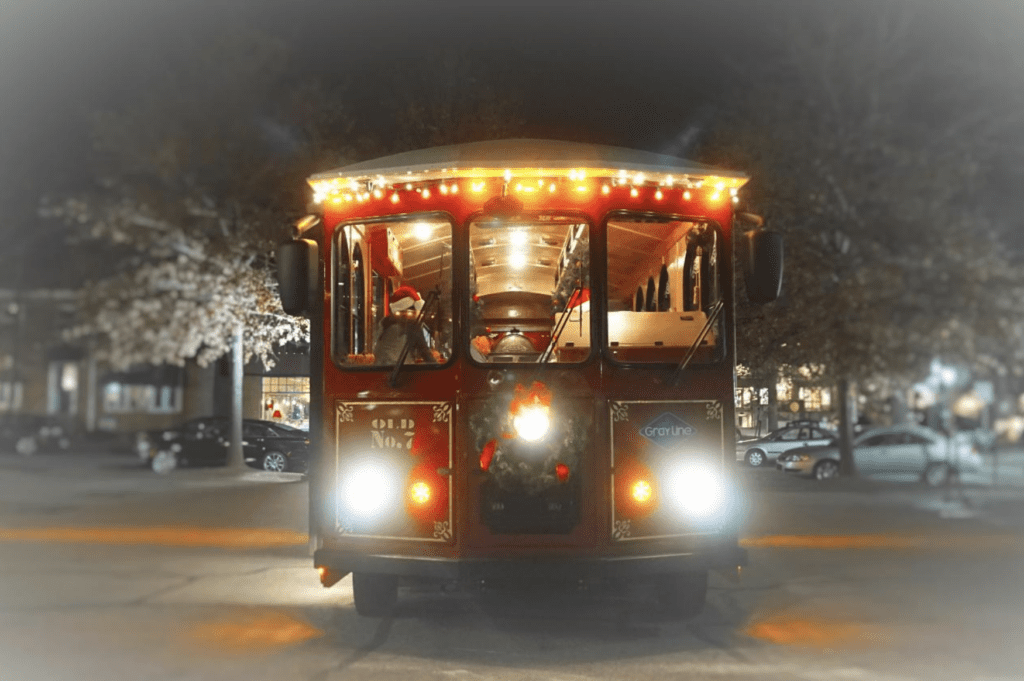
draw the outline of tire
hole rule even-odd
[[[951,468],[948,464],[941,462],[929,464],[922,475],[923,482],[932,487],[941,487],[949,484],[953,476],[953,472]]]
[[[39,446],[35,437],[30,435],[19,437],[15,444],[15,451],[19,454],[27,457],[34,456],[39,450]]]
[[[394,575],[389,575],[357,572],[352,574],[353,594],[355,607],[358,614],[367,617],[386,617],[391,615],[397,602],[398,578]]]
[[[746,463],[752,467],[759,467],[763,465],[767,462],[767,455],[763,450],[757,449],[752,449],[747,452],[745,456]]]
[[[813,469],[813,477],[817,480],[824,480],[838,478],[840,471],[839,464],[831,459],[826,459],[817,463]]]
[[[161,475],[170,473],[178,467],[179,462],[175,453],[167,450],[159,450],[153,457],[150,463],[152,470],[156,473]]]
[[[662,576],[656,579],[656,594],[661,612],[673,619],[682,620],[694,618],[701,613],[706,602],[708,579],[707,570]]]
[[[288,470],[288,460],[282,452],[272,451],[267,453],[263,456],[262,463],[262,469],[271,472],[284,472]]]

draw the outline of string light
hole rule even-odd
[[[530,193],[543,191],[545,186],[553,196],[562,182],[573,182],[563,189],[581,197],[591,191],[607,196],[616,188],[628,188],[632,198],[640,198],[641,191],[649,187],[652,193],[643,195],[661,201],[672,197],[668,192],[675,187],[679,187],[681,200],[693,200],[693,190],[707,187],[708,192],[698,197],[713,202],[723,201],[728,196],[733,204],[739,203],[738,192],[743,183],[743,179],[710,175],[699,177],[628,171],[624,169],[610,170],[572,168],[565,170],[524,169],[524,176],[513,185],[513,169],[478,168],[465,170],[470,190],[477,193],[495,189],[494,180],[504,177],[506,181],[503,191]],[[355,201],[361,203],[374,199],[390,198],[397,205],[403,191],[415,191],[423,198],[429,200],[435,191],[445,196],[458,193],[458,181],[431,175],[431,170],[389,178],[382,175],[363,178],[322,178],[309,180],[313,192],[313,201],[332,205]],[[464,172],[458,168],[450,172]]]

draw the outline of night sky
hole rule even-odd
[[[55,189],[80,183],[88,145],[84,115],[99,108],[115,107],[142,92],[192,40],[245,24],[284,40],[292,49],[291,70],[348,82],[352,108],[361,116],[376,115],[395,87],[417,87],[416,72],[433,64],[444,50],[466,56],[490,85],[522,95],[531,134],[548,137],[570,137],[679,154],[678,135],[713,110],[728,87],[742,83],[747,65],[764,58],[788,38],[779,31],[785,17],[799,17],[808,2],[742,0],[706,2],[635,0],[628,2],[579,1],[498,3],[477,1],[391,2],[192,0],[0,0],[0,201],[6,215],[31,219],[25,198],[36,188]],[[962,6],[964,26],[981,26],[994,44],[1007,36],[1024,33],[1018,2],[986,2]],[[943,42],[962,39],[957,26],[940,27],[930,37],[927,49],[943,49]],[[863,2],[868,13],[878,3]],[[923,7],[947,1],[930,0]]]

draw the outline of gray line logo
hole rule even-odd
[[[674,414],[665,412],[640,429],[640,434],[653,443],[663,448],[671,448],[693,436],[697,433],[695,428]]]

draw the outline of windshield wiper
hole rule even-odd
[[[410,351],[416,334],[420,334],[424,327],[424,321],[433,304],[440,301],[440,292],[439,288],[435,288],[428,293],[427,299],[422,308],[413,325],[407,327],[406,338],[396,364],[391,373],[389,379],[389,386],[393,388],[397,386],[397,382],[399,374]]]
[[[568,324],[572,315],[572,307],[565,312],[553,331],[550,343],[537,360],[538,364],[547,362],[550,358],[562,333]],[[582,286],[577,286],[570,294],[566,301],[572,302],[578,295],[582,297]],[[582,325],[582,310],[581,310],[580,321]],[[578,306],[582,308],[582,305]]]
[[[724,307],[724,303],[720,300],[712,306],[706,322],[702,329],[677,367],[670,380],[669,385],[675,386],[685,370],[703,341],[710,331]]]

